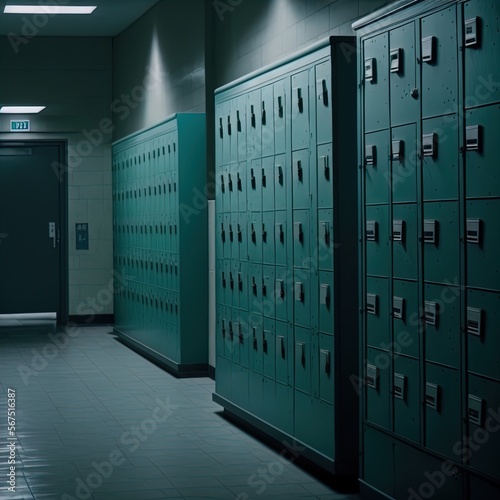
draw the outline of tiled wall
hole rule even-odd
[[[215,51],[215,87],[221,86],[310,45],[315,42],[330,35],[354,35],[351,26],[353,21],[390,2],[386,0],[242,0],[238,2],[211,2],[212,8]]]
[[[113,41],[113,118],[116,125],[114,141],[137,131],[156,124],[172,114],[180,112],[205,112],[205,0],[185,0],[177,2],[163,0]]]
[[[104,118],[111,119],[111,70],[112,40],[107,38],[59,38],[41,37],[33,38],[15,54],[7,37],[0,37],[0,98],[2,103],[23,104],[41,104],[48,107],[42,113],[31,117],[32,129],[28,139],[55,139],[68,141],[69,155],[68,167],[69,201],[69,315],[108,314],[113,313],[113,305],[106,291],[112,278],[112,267],[111,140],[111,134],[102,131],[101,122]],[[75,223],[89,222],[90,242],[89,251],[77,251],[75,243]],[[27,139],[26,135],[8,134],[10,116],[0,117],[0,139]],[[25,102],[28,95],[30,102]],[[88,307],[93,302],[95,306]]]

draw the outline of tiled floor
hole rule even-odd
[[[271,498],[278,499],[359,499],[357,495],[345,496],[332,490],[292,463],[283,461],[278,454],[221,417],[221,408],[210,400],[215,383],[207,378],[178,380],[119,343],[108,328],[84,328],[56,335],[50,321],[41,326],[13,320],[0,324],[0,499],[123,500],[144,500],[186,498],[234,499],[243,500]],[[7,450],[4,445],[7,435],[7,388],[16,389],[17,475],[16,494],[7,491]]]

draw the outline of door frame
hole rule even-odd
[[[60,324],[67,324],[69,319],[69,253],[68,198],[68,175],[69,171],[68,162],[68,140],[37,140],[33,139],[19,140],[6,140],[0,140],[0,148],[6,147],[17,148],[24,148],[46,146],[57,146],[59,154],[58,163],[67,167],[63,172],[59,169],[54,171],[54,175],[59,178],[59,210],[60,232],[60,254],[59,307],[57,322]]]

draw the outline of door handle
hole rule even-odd
[[[54,222],[50,222],[49,225],[49,238],[52,238],[53,240],[53,248],[56,248],[57,241],[56,228],[56,223]]]

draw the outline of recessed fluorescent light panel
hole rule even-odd
[[[0,113],[5,114],[35,114],[40,112],[46,108],[45,106],[5,106],[0,108]]]
[[[43,5],[6,5],[3,13],[10,14],[46,14],[50,15],[63,14],[90,14],[98,7],[94,6],[65,6]]]

